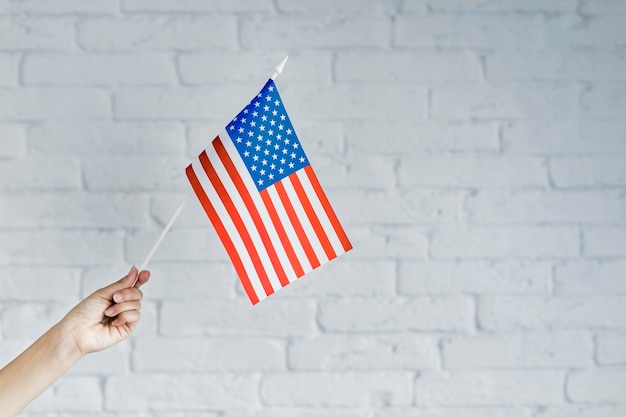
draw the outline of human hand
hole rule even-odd
[[[149,270],[138,272],[136,268],[132,267],[128,275],[116,282],[91,294],[70,311],[61,321],[59,325],[68,335],[72,337],[81,356],[108,348],[127,338],[136,327],[140,318],[141,300],[143,295],[139,288],[148,281],[150,274]]]

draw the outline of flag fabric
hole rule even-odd
[[[350,250],[352,246],[320,185],[291,123],[274,82],[270,79],[259,93],[218,135],[204,151],[185,170],[194,191],[213,225],[229,256],[251,302],[255,304],[312,270]]]

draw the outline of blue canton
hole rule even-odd
[[[259,191],[263,190],[309,164],[308,160],[296,135],[274,82],[270,79],[259,93],[232,121],[226,129],[246,166]]]

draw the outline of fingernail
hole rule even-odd
[[[107,316],[113,316],[114,314],[114,309],[115,308],[111,307],[106,310],[105,310],[104,314]]]
[[[119,302],[123,300],[123,298],[124,298],[122,293],[115,293],[113,297],[114,301],[119,303]]]

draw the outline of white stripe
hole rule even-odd
[[[240,173],[241,178],[258,212],[262,222],[264,224],[279,261],[284,270],[289,282],[297,279],[297,275],[280,240],[280,238],[267,209],[252,178],[248,173],[246,165],[239,154],[235,146],[229,138],[225,130],[221,133],[226,135],[222,142],[235,167]],[[274,286],[273,280],[272,283],[275,290],[283,287],[278,280],[278,287]]]
[[[234,224],[229,214],[216,191],[210,181],[199,160],[197,159],[192,162],[192,167],[198,179],[208,198],[211,202],[218,216],[222,222],[225,228],[227,233],[233,242],[237,252],[241,259],[254,291],[260,300],[266,297],[266,294],[261,283],[249,253],[245,248],[245,245]],[[213,151],[208,149],[207,154]]]
[[[303,228],[316,255],[321,264],[327,262],[328,258],[316,233],[309,218],[306,213],[298,196],[290,180],[286,179],[282,181],[289,199]]]
[[[305,274],[313,269],[308,259],[303,246],[296,233],[291,221],[274,186],[266,188],[266,190],[275,208],[280,221],[283,226],[296,255]]]
[[[250,214],[232,179],[225,168],[215,150],[211,152],[206,152],[217,174],[225,188],[235,207],[236,212],[238,213],[257,253],[268,278],[270,284],[275,291],[282,288],[278,279],[267,250]],[[227,135],[225,139],[221,139],[222,143],[230,140]]]
[[[345,252],[345,250],[336,232],[313,187],[306,172],[302,169],[297,172],[297,175],[305,192],[306,193],[313,208],[337,256]]]

